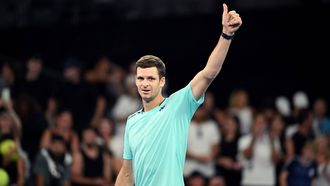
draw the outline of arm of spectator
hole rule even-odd
[[[50,143],[51,137],[51,133],[50,129],[48,129],[44,131],[41,138],[40,145],[40,149],[44,148],[48,148]]]
[[[205,163],[210,161],[213,159],[213,155],[214,154],[210,153],[206,155],[197,155],[191,152],[187,151],[187,158],[188,158],[201,162],[205,162]]]
[[[44,177],[43,177],[39,175],[37,175],[35,181],[36,186],[45,186],[45,184]]]
[[[230,170],[231,169],[233,168],[234,162],[232,158],[224,156],[223,156],[219,158],[218,157],[217,164],[225,168]]]
[[[286,142],[285,147],[286,145],[286,161],[289,161],[293,159],[294,157],[295,151],[293,141],[292,139],[287,139]]]
[[[52,97],[53,98],[51,98],[48,100],[47,109],[45,113],[45,116],[48,121],[52,121],[55,115],[57,108],[57,104],[56,99]]]
[[[2,103],[5,108],[10,116],[13,122],[13,126],[12,127],[14,135],[15,140],[18,142],[20,142],[22,131],[22,126],[21,121],[14,109],[12,100],[7,101],[9,102],[4,102]]]
[[[315,178],[313,178],[311,184],[311,186],[318,186],[317,181],[317,179]]]
[[[74,154],[78,152],[79,152],[80,147],[80,143],[79,138],[77,134],[78,133],[73,132],[73,135],[71,141],[71,149],[70,149],[72,152]]]
[[[271,147],[271,157],[274,164],[276,164],[281,158],[280,146],[279,142],[280,143],[277,137],[270,135]]]
[[[246,148],[242,150],[242,154],[245,158],[249,160],[252,159],[254,150],[254,146],[256,138],[253,136],[251,141],[247,148]]]
[[[219,151],[220,147],[219,149],[219,144],[217,143],[213,145],[212,148],[212,159],[215,159],[219,153],[220,149]]]
[[[25,177],[26,177],[25,172],[25,166],[24,161],[22,157],[19,157],[17,163],[18,176],[17,179],[17,186],[24,186],[25,184],[25,180],[26,182]]]
[[[130,160],[124,160],[123,163],[123,165],[117,177],[115,184],[115,186],[133,186],[134,184],[134,178],[132,165],[132,161]]]
[[[106,100],[103,96],[99,96],[96,101],[96,105],[95,110],[93,117],[91,121],[91,126],[97,128],[97,124],[100,119],[103,115],[105,111],[106,107]]]
[[[280,181],[280,186],[287,186],[287,179],[289,174],[287,170],[283,170],[280,174],[279,180],[280,178],[279,183]]]

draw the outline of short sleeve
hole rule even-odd
[[[63,179],[63,180],[68,181],[71,179],[70,168],[70,166],[65,166],[64,170]]]
[[[184,115],[181,115],[184,113],[185,116],[190,119],[192,118],[197,109],[204,101],[205,94],[204,94],[197,100],[194,98],[191,85],[190,82],[187,86],[179,90],[170,96],[170,98],[175,105],[177,112],[178,113],[180,113],[180,117]]]
[[[132,160],[133,156],[132,158],[132,153],[129,142],[129,134],[128,123],[127,123],[125,128],[124,139],[124,146],[123,155],[123,159],[128,160]]]
[[[217,124],[216,122],[212,122],[210,133],[211,140],[213,144],[215,144],[219,143],[220,139],[221,141],[221,136],[218,129]]]
[[[39,154],[38,155],[35,162],[33,166],[33,172],[34,174],[39,176],[46,177],[48,172],[48,168],[47,165],[48,167],[46,160],[41,156],[43,155]]]

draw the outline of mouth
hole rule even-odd
[[[144,94],[149,94],[150,92],[150,90],[142,90],[140,91]]]

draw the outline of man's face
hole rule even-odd
[[[55,140],[51,143],[50,150],[51,148],[51,150],[55,155],[59,156],[63,155],[66,151],[66,147],[64,142],[63,141]]]
[[[139,93],[143,100],[147,102],[150,102],[160,94],[161,94],[162,87],[164,86],[165,82],[165,78],[163,77],[160,79],[157,68],[155,67],[146,68],[142,68],[138,67],[137,69],[136,76],[136,85]]]

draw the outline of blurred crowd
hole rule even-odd
[[[34,56],[19,64],[1,63],[0,80],[0,186],[109,186],[113,185],[122,163],[123,137],[127,117],[142,107],[140,98],[135,87],[135,62],[125,68],[113,62],[108,57],[101,57],[91,65],[86,65],[76,58],[69,58],[64,61],[60,72],[56,73],[45,68],[43,59],[39,56]],[[184,170],[184,179],[187,186],[318,186],[330,186],[330,120],[325,99],[321,97],[311,100],[305,92],[297,91],[291,98],[280,95],[259,108],[250,105],[249,94],[245,89],[237,89],[232,91],[226,108],[219,108],[216,104],[217,95],[211,92],[206,93],[204,103],[196,112],[189,128],[187,155]]]

